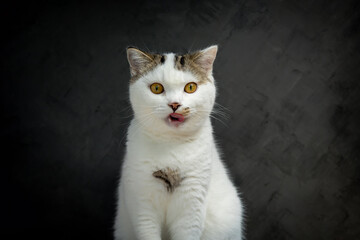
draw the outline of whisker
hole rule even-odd
[[[150,120],[151,120],[151,115],[155,114],[153,113],[155,112],[150,112],[148,113],[140,116],[142,117],[141,121],[137,121],[129,122],[128,129],[131,123],[132,123],[135,129],[133,133],[127,132],[127,134],[123,134],[125,135],[121,138],[120,143],[123,143],[124,139],[128,136],[130,136],[129,133],[132,136],[136,134],[145,124],[147,122]]]
[[[217,120],[222,123],[225,127],[228,127],[228,125],[223,121],[219,118],[215,117],[215,116],[210,114],[210,117]]]
[[[230,109],[224,106],[219,103],[215,102],[214,107],[218,107],[224,110],[229,111],[230,111]]]
[[[228,126],[221,118],[221,117],[224,118],[225,121],[229,119],[224,115],[220,115],[216,116],[214,112],[211,112],[209,115],[209,117],[214,119],[218,121],[224,125],[224,126],[228,127]],[[208,111],[202,110],[197,110],[193,112],[193,115],[199,118],[201,117],[199,113],[208,113]]]

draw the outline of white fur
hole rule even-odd
[[[215,100],[215,85],[210,68],[207,76],[212,81],[205,84],[199,84],[197,91],[191,94],[184,92],[184,86],[189,82],[198,82],[194,74],[174,69],[174,54],[166,54],[166,61],[130,85],[130,100],[135,114],[128,130],[127,149],[121,172],[121,178],[118,190],[118,206],[114,230],[116,240],[238,240],[242,239],[242,206],[236,190],[229,178],[228,174],[220,158],[213,137],[210,116]],[[152,175],[153,172],[167,167],[179,170],[183,179],[178,187],[172,193],[168,192],[163,182]],[[181,104],[180,110],[186,107],[190,107],[190,115],[185,122],[176,127],[169,124],[166,120],[168,115],[174,111],[167,104],[177,102]],[[155,82],[162,83],[166,92],[157,95],[151,92],[149,85]]]

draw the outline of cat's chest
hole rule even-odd
[[[191,185],[198,182],[197,178],[206,179],[210,169],[212,160],[211,155],[212,155],[210,145],[209,143],[202,144],[194,142],[187,144],[176,144],[168,143],[160,144],[149,142],[141,143],[143,144],[132,145],[134,146],[128,145],[128,148],[126,164],[128,167],[128,175],[131,171],[131,176],[137,175],[136,179],[130,177],[134,180],[134,184],[144,189],[150,189],[168,192],[171,193],[180,187],[180,188],[189,184]]]
[[[203,164],[207,164],[211,157],[211,151],[209,143],[198,143],[200,142],[182,144],[168,143],[161,143],[143,142],[138,144],[138,146],[129,146],[128,153],[129,157],[135,161],[141,166],[146,167],[152,170],[157,170],[167,168],[175,169],[179,169],[183,172],[189,171],[194,168],[197,164],[199,167]]]

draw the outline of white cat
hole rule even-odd
[[[128,130],[126,155],[123,163],[118,193],[118,208],[114,228],[115,240],[238,240],[242,239],[242,204],[221,160],[214,141],[210,116],[215,100],[216,90],[212,70],[217,51],[217,46],[212,46],[203,50],[179,56],[172,53],[162,55],[143,52],[131,47],[126,50],[131,72],[130,89],[130,100],[135,115]]]

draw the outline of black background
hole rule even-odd
[[[215,43],[220,45],[214,69],[219,94],[217,100],[224,108],[228,118],[217,116],[221,121],[214,119],[215,135],[234,181],[241,191],[246,209],[246,239],[360,239],[360,165],[359,161],[360,137],[360,4],[357,0],[333,1],[326,0],[246,1],[184,1],[169,1],[129,2],[29,1],[25,4],[15,1],[1,6],[1,66],[2,158],[1,223],[2,233],[10,234],[7,239],[35,236],[50,239],[111,239],[115,205],[115,194],[125,142],[124,136],[131,114],[128,98],[129,71],[124,48],[130,45],[158,52],[174,51],[179,52],[203,48]]]

